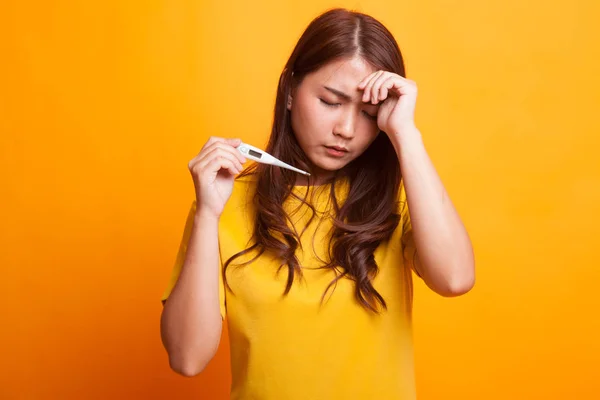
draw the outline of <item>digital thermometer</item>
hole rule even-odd
[[[246,157],[260,163],[272,165],[277,166],[291,170],[308,176],[310,175],[308,172],[301,170],[279,160],[266,152],[248,144],[242,142],[236,149]]]

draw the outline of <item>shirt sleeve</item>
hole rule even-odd
[[[173,266],[170,279],[166,288],[161,298],[162,303],[164,304],[168,298],[176,284],[185,260],[187,250],[193,227],[196,209],[196,201],[194,200],[189,210],[182,238],[179,247],[174,266]],[[223,319],[225,319],[226,313],[224,285],[222,275],[222,263],[219,253],[219,294],[220,312]]]

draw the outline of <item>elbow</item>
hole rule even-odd
[[[446,279],[445,297],[457,297],[467,293],[475,286],[475,262],[472,249],[456,259],[451,263],[452,267],[448,270],[452,273]]]
[[[191,343],[187,343],[181,340],[166,340],[166,334],[163,340],[164,346],[167,351],[169,365],[172,370],[178,374],[187,377],[192,377],[201,373],[216,354],[220,343],[219,331],[214,333],[215,336],[199,342]]]
[[[463,277],[458,277],[452,280],[448,283],[443,291],[442,295],[446,297],[457,297],[465,294],[469,292],[474,286],[475,282],[474,275]]]
[[[163,311],[161,318],[161,339],[168,356],[168,360],[170,368],[179,375],[190,377],[196,376],[202,372],[216,354],[220,344],[221,328],[221,323],[211,324],[203,324],[200,328],[192,330],[187,330],[181,329],[181,324],[178,320],[174,322],[169,319],[169,314]]]
[[[452,272],[443,278],[436,281],[429,282],[428,286],[438,294],[445,297],[457,297],[467,293],[475,286],[475,271],[473,263],[468,263],[465,267],[464,263],[460,268],[451,269]]]
[[[464,268],[463,268],[461,272],[455,274],[448,280],[448,284],[446,286],[446,290],[445,297],[455,297],[463,295],[467,293],[474,287],[475,283],[475,272],[474,265],[471,264]]]
[[[173,355],[169,354],[169,366],[176,373],[185,377],[194,377],[201,373],[207,366],[216,353],[216,349],[203,354],[193,356],[177,355]]]
[[[195,362],[188,362],[180,360],[175,360],[170,357],[169,362],[170,367],[174,372],[185,377],[193,377],[201,373],[206,367],[207,363],[202,364]]]

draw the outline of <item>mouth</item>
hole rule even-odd
[[[323,146],[327,149],[327,153],[331,156],[339,158],[344,157],[348,152],[347,148],[336,146]]]
[[[325,146],[326,148],[334,150],[340,152],[348,152],[348,151],[345,147],[333,146]]]

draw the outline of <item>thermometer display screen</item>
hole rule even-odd
[[[249,155],[250,155],[257,158],[261,158],[262,154],[253,150],[249,149]]]

